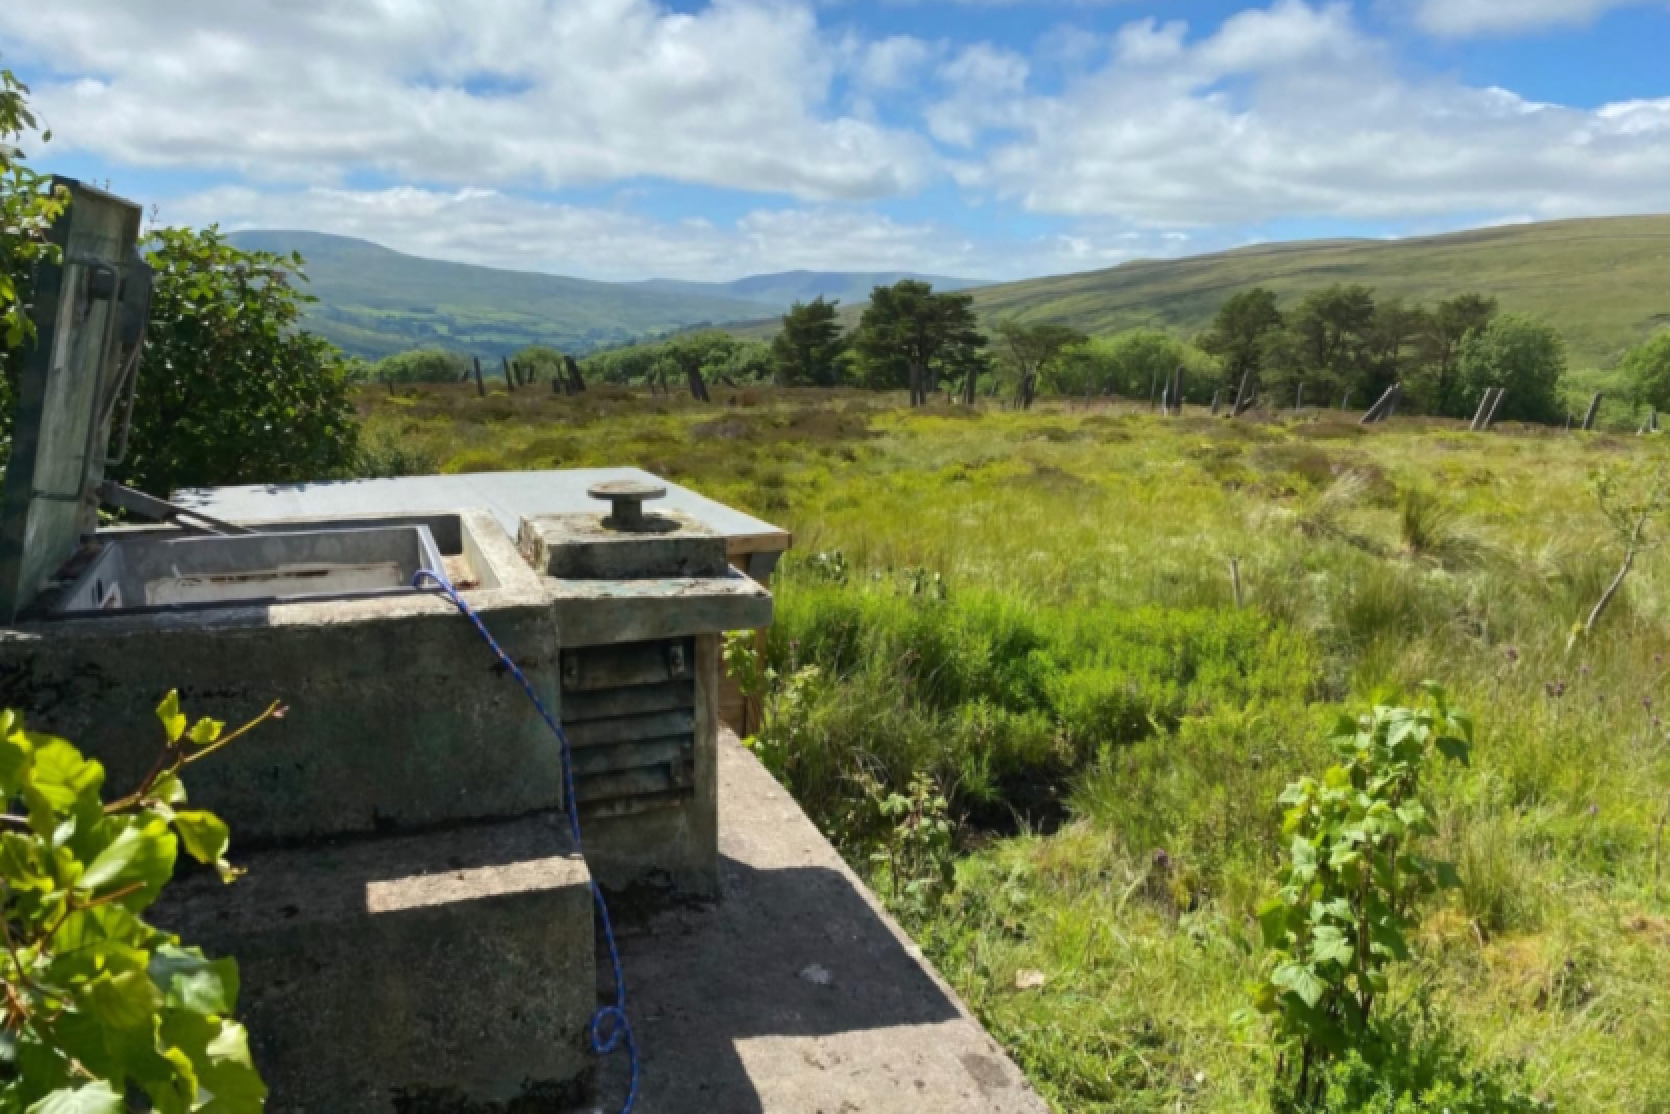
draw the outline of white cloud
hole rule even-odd
[[[935,46],[915,37],[900,35],[890,37],[867,44],[862,49],[857,68],[858,81],[867,88],[882,90],[902,89],[912,84],[921,70],[937,52]]]
[[[1020,120],[1015,111],[1021,104],[1030,69],[1027,60],[1018,53],[982,43],[965,48],[940,67],[938,76],[950,92],[946,98],[929,107],[926,116],[929,133],[942,143],[960,147],[971,147],[984,130],[1005,127]]]
[[[226,169],[261,178],[332,183],[359,169],[414,182],[559,186],[647,176],[818,199],[874,198],[910,192],[932,173],[932,153],[921,139],[832,109],[828,101],[841,53],[822,34],[805,4],[770,0],[719,0],[696,14],[678,14],[650,0],[357,0],[238,0],[53,0],[48,5],[0,3],[0,42],[65,78],[36,82],[36,103],[64,145],[132,165]],[[894,69],[905,65],[908,46],[894,44]]]
[[[1434,34],[1453,37],[1538,30],[1549,27],[1578,25],[1589,22],[1611,10],[1642,4],[1651,0],[1413,0],[1417,25]]]
[[[546,202],[483,189],[444,191],[404,187],[366,192],[321,186],[291,191],[228,187],[204,191],[162,206],[163,222],[241,228],[301,228],[364,238],[410,254],[456,261],[613,280],[667,277],[710,280],[778,270],[913,270],[970,277],[1002,278],[1112,265],[1135,257],[1182,252],[1188,244],[1163,237],[1105,230],[1011,242],[980,241],[936,223],[904,223],[851,206],[756,210],[725,226],[704,220],[661,221],[611,209]]]
[[[1630,101],[1591,111],[1530,102],[1504,89],[1470,87],[1453,79],[1407,77],[1384,47],[1354,26],[1347,6],[1277,0],[1270,8],[1235,15],[1211,35],[1191,41],[1180,24],[1134,23],[1117,34],[1111,64],[1072,81],[1059,95],[982,95],[976,86],[959,86],[929,113],[932,132],[984,154],[959,160],[953,172],[966,188],[996,192],[1036,212],[1124,219],[1142,225],[1231,226],[1282,218],[1406,221],[1458,214],[1533,213],[1544,217],[1670,208],[1670,99]]]

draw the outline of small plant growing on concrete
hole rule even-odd
[[[1332,743],[1338,761],[1319,779],[1307,777],[1289,785],[1278,800],[1285,806],[1284,831],[1291,841],[1276,896],[1260,908],[1258,918],[1269,959],[1267,976],[1254,988],[1254,1008],[1270,1018],[1278,1045],[1278,1100],[1300,1110],[1318,1102],[1326,1086],[1328,1061],[1372,1047],[1374,1008],[1387,992],[1392,965],[1410,957],[1409,940],[1418,923],[1418,903],[1428,895],[1459,883],[1452,865],[1428,858],[1420,843],[1435,832],[1434,814],[1423,798],[1422,780],[1433,750],[1454,761],[1467,762],[1473,739],[1472,721],[1450,705],[1442,688],[1429,683],[1416,707],[1376,706],[1360,719],[1343,719]]]
[[[29,731],[18,712],[0,711],[0,790],[6,806],[0,820],[0,993],[0,1112],[38,1114],[122,1114],[141,1096],[157,1114],[209,1111],[239,1114],[263,1110],[267,1090],[251,1061],[246,1030],[232,1017],[239,989],[237,965],[230,959],[212,960],[141,918],[172,876],[179,848],[230,882],[240,873],[226,861],[230,830],[213,813],[187,808],[183,771],[283,711],[276,705],[235,732],[207,717],[190,725],[172,691],[157,709],[166,741],[156,762],[134,792],[107,803],[103,798],[105,770],[67,741]]]

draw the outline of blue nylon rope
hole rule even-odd
[[[594,879],[590,888],[607,947],[615,990],[615,1004],[599,1007],[588,1024],[588,1040],[593,1053],[601,1057],[610,1055],[624,1044],[630,1068],[630,1084],[619,1114],[630,1114],[638,1097],[640,1078],[640,1066],[637,1046],[626,1011],[626,989],[617,945],[604,895]],[[420,569],[413,578],[413,586],[421,588],[426,580],[433,581],[436,587],[472,624],[491,650],[517,681],[545,723],[560,742],[565,809],[576,850],[583,853],[581,830],[575,793],[569,742],[559,723],[551,714],[524,673],[493,637],[478,614],[442,575],[428,569]]]

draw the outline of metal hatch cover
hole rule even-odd
[[[61,249],[61,260],[37,268],[32,316],[36,330],[20,376],[13,444],[0,505],[0,622],[14,621],[97,528],[97,496],[119,410],[130,407],[150,286],[149,269],[137,253],[142,216],[141,206],[69,179],[54,178],[53,185],[67,190],[72,200],[48,237]]]

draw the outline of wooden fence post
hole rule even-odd
[[[1592,431],[1595,424],[1600,406],[1604,396],[1604,392],[1596,392],[1593,396],[1582,425],[1583,431]]]
[[[478,391],[478,397],[485,397],[485,390],[479,357],[472,357],[473,374]]]
[[[1212,416],[1216,417],[1220,412],[1222,396],[1222,389],[1220,388],[1215,390],[1212,398],[1210,412]]]
[[[507,390],[512,393],[516,391],[516,386],[508,357],[502,357],[503,374],[507,384]]]
[[[1401,395],[1401,384],[1395,383],[1388,387],[1381,397],[1360,420],[1360,424],[1372,424],[1386,420],[1395,414]]]
[[[1484,428],[1487,432],[1492,428],[1497,419],[1498,413],[1505,395],[1505,387],[1501,388],[1496,388],[1494,398],[1485,419]]]
[[[564,354],[564,368],[566,369],[568,378],[573,387],[575,393],[583,393],[586,388],[578,362],[570,355]]]
[[[1470,431],[1477,432],[1484,430],[1487,416],[1489,414],[1498,389],[1492,387],[1486,389],[1481,398],[1474,417],[1470,426]]]
[[[1235,398],[1231,414],[1232,417],[1238,417],[1252,405],[1251,388],[1252,371],[1249,367],[1244,373]]]

